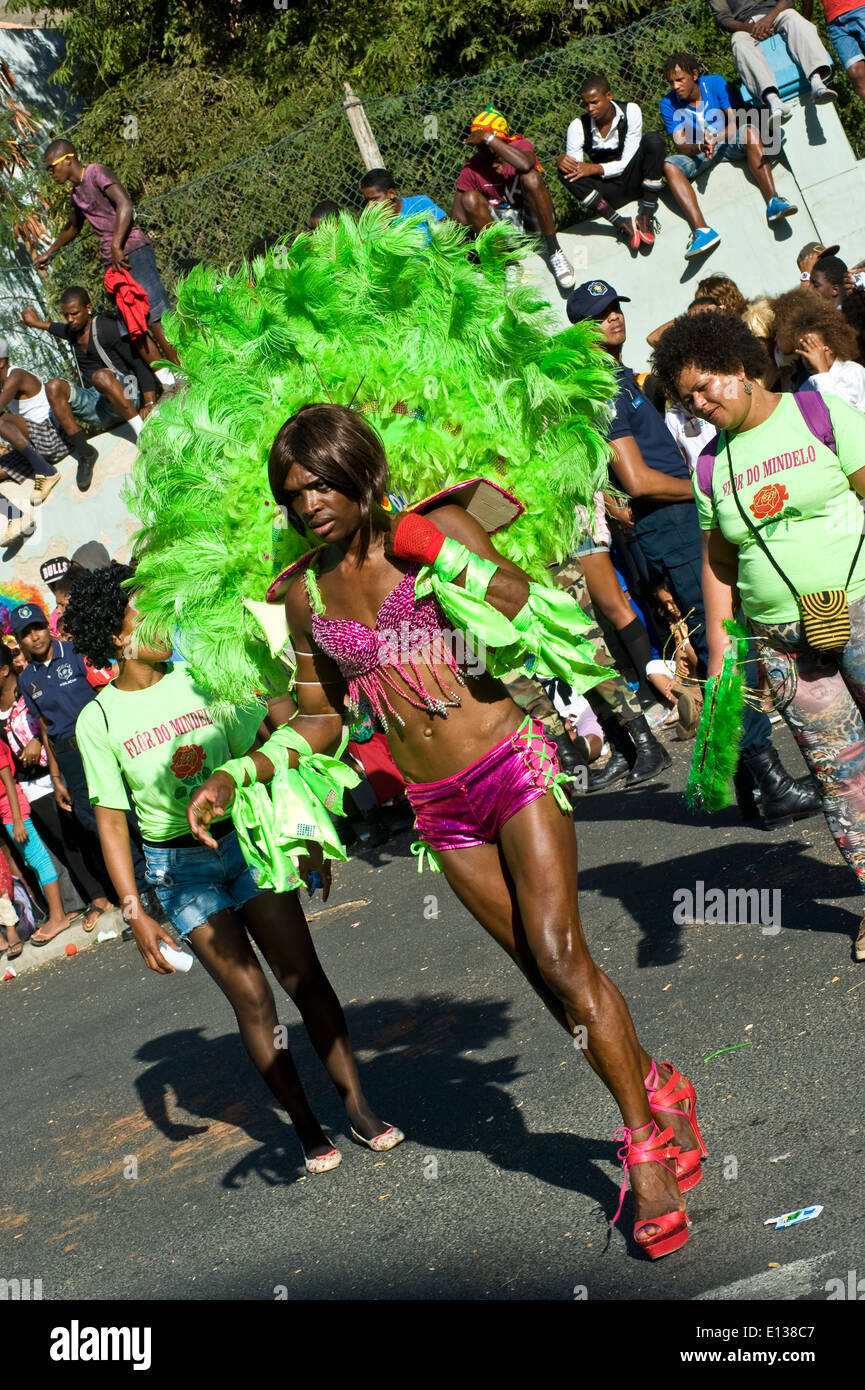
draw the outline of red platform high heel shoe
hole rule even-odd
[[[697,1142],[697,1147],[681,1151],[676,1163],[676,1175],[682,1192],[688,1191],[701,1181],[702,1175],[701,1159],[706,1157],[707,1153],[696,1118],[696,1095],[692,1083],[669,1062],[661,1063],[672,1072],[670,1078],[664,1084],[654,1060],[645,1082],[652,1114],[663,1112],[678,1114],[687,1119]],[[686,1103],[687,1109],[678,1108],[677,1103]]]
[[[642,1141],[635,1141],[631,1130],[622,1125],[614,1134],[614,1139],[623,1139],[623,1145],[617,1155],[622,1161],[624,1171],[617,1212],[609,1225],[615,1225],[621,1212],[630,1169],[637,1164],[653,1161],[661,1162],[671,1174],[675,1172],[675,1162],[681,1150],[670,1142],[673,1136],[672,1129],[659,1130],[654,1121],[648,1138]],[[689,1221],[685,1210],[677,1210],[636,1221],[633,1230],[635,1241],[651,1259],[657,1259],[675,1251],[685,1244],[689,1238]],[[651,1224],[659,1228],[656,1233],[644,1240],[638,1240],[640,1232]]]

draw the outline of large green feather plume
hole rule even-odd
[[[732,620],[724,625],[732,640],[724,655],[721,672],[706,682],[703,709],[695,740],[695,746],[686,791],[686,800],[690,806],[699,805],[711,813],[720,810],[733,803],[733,779],[738,763],[746,685],[744,666],[747,659],[748,633],[738,624]]]
[[[198,678],[219,699],[246,705],[271,682],[285,684],[243,599],[262,600],[273,576],[311,546],[283,522],[268,490],[266,463],[272,441],[285,420],[304,404],[329,400],[360,409],[382,438],[394,487],[413,501],[469,478],[483,475],[517,494],[526,513],[495,538],[503,553],[540,579],[546,566],[571,554],[577,541],[574,503],[590,506],[593,492],[607,484],[606,405],[615,391],[612,361],[597,345],[597,328],[588,322],[561,332],[549,306],[527,285],[505,292],[505,264],[526,259],[532,244],[501,223],[469,242],[464,230],[448,220],[433,226],[428,248],[417,217],[394,225],[378,203],[360,215],[325,219],[317,230],[234,271],[198,266],[178,288],[178,305],[165,326],[178,351],[188,389],[159,407],[144,429],[126,498],[143,525],[134,542],[143,636],[174,631]]]

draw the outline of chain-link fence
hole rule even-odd
[[[45,379],[57,376],[65,376],[75,368],[66,346],[47,333],[29,329],[20,323],[20,316],[24,306],[31,305],[41,314],[46,313],[40,279],[31,265],[0,264],[0,334],[8,342],[10,363],[25,366]]]
[[[658,101],[668,87],[662,72],[664,59],[676,50],[696,51],[708,71],[719,72],[739,86],[728,35],[717,28],[706,0],[693,0],[663,9],[613,34],[576,40],[562,50],[499,69],[390,96],[363,99],[364,109],[384,162],[405,194],[425,193],[449,211],[457,176],[467,154],[461,139],[469,120],[491,102],[505,112],[512,129],[533,140],[546,175],[561,226],[576,219],[578,209],[555,176],[555,157],[564,151],[567,124],[579,113],[579,86],[588,73],[606,74],[616,96],[640,103],[646,127],[661,129]],[[169,287],[196,262],[238,263],[258,236],[279,237],[305,229],[311,208],[326,197],[346,209],[361,209],[363,201],[359,186],[364,167],[342,103],[335,103],[309,124],[275,144],[138,206],[138,222],[152,235],[164,280]],[[53,284],[85,283],[100,302],[102,273],[92,236],[84,236],[58,261]],[[850,106],[852,129],[858,129],[860,103]],[[842,120],[850,93],[842,92]]]

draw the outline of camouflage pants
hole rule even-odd
[[[592,621],[585,633],[586,640],[594,646],[594,658],[597,664],[611,669],[611,675],[586,694],[599,717],[617,716],[624,724],[642,714],[638,700],[618,671],[594,616],[582,566],[575,556],[559,569],[555,577],[557,584],[568,592]],[[542,722],[550,737],[555,738],[565,732],[564,724],[543,687],[536,681],[516,670],[503,678],[509,693],[519,707]]]

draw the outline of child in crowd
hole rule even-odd
[[[69,926],[72,916],[64,912],[58,883],[58,874],[45,845],[32,822],[29,801],[15,780],[14,762],[6,738],[0,738],[0,816],[7,831],[11,830],[12,836],[28,866],[36,873],[49,910],[49,917],[38,935],[30,938],[32,944],[42,946]]]

